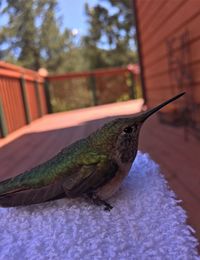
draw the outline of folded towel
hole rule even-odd
[[[147,154],[143,154],[139,152],[128,176],[125,180],[120,189],[109,201],[114,208],[109,212],[103,210],[103,208],[90,204],[83,199],[63,199],[38,205],[14,208],[0,208],[0,259],[6,260],[15,259],[71,259],[136,259],[140,260],[145,259],[199,259],[196,249],[197,241],[192,235],[192,228],[186,225],[186,215],[184,211],[177,203],[174,193],[167,188],[166,182],[160,172],[158,165],[153,162]]]

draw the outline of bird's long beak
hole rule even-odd
[[[185,94],[185,92],[182,93],[168,100],[153,108],[145,112],[140,115],[139,116],[139,121],[142,123],[149,117],[157,111],[161,109],[163,107],[170,103],[179,98]]]

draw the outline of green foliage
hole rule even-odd
[[[29,1],[23,0],[19,1],[11,0],[7,0],[7,4],[2,10],[1,15],[6,13],[9,19],[7,25],[0,29],[0,44],[5,44],[9,47],[3,52],[12,59],[18,54],[18,63],[23,65],[26,61],[26,66],[30,68],[36,68],[39,61],[37,60],[38,56],[37,44],[35,38],[32,36],[36,34],[36,29],[34,23],[34,15],[33,1]]]
[[[58,72],[77,71],[99,68],[121,66],[135,62],[137,58],[133,46],[134,30],[132,8],[129,0],[104,0],[92,8],[86,3],[85,9],[89,25],[89,30],[88,35],[83,37],[79,44],[75,44],[74,37],[68,28],[61,32],[60,25],[61,19],[55,15],[58,7],[57,0],[2,0],[0,15],[8,15],[8,23],[0,29],[0,58],[10,62],[19,64],[28,68],[37,70],[41,67],[45,67],[52,73]]]
[[[0,58],[6,61],[13,63],[32,69],[37,70],[42,67],[46,68],[52,74],[74,71],[85,71],[100,68],[126,66],[130,63],[137,62],[137,56],[134,47],[134,34],[135,34],[132,10],[131,1],[127,0],[109,0],[99,1],[99,4],[91,8],[87,3],[85,6],[85,11],[87,16],[89,27],[88,35],[81,38],[77,44],[73,35],[69,29],[61,30],[61,19],[56,16],[58,5],[56,0],[0,0],[0,15],[6,14],[8,18],[8,23],[4,26],[0,28]],[[51,85],[51,102],[53,106],[54,112],[90,106],[94,104],[95,102],[92,90],[92,82],[88,79],[77,79],[56,83]],[[133,83],[130,75],[115,75],[117,76],[97,78],[95,83],[96,89],[96,95],[98,99],[98,104],[127,100],[130,98]],[[140,94],[139,84],[137,84],[135,96],[138,97]]]
[[[137,57],[133,47],[134,47],[134,32],[135,34],[133,19],[132,7],[129,0],[105,0],[93,7],[91,7],[87,4],[85,4],[85,8],[86,14],[88,18],[89,28],[89,33],[84,39],[85,49],[86,51],[84,56],[88,58],[90,65],[91,69],[97,68],[121,66],[136,62],[137,61]],[[112,12],[108,10],[112,10]]]
[[[83,78],[79,78],[77,79],[65,80],[65,81],[53,83],[52,81],[50,88],[50,93],[52,97],[51,101],[52,107],[54,112],[59,112],[73,109],[78,108],[88,107],[93,105],[92,94],[92,93],[89,88],[89,84],[88,79]]]
[[[61,32],[58,18],[56,18],[55,14],[57,6],[57,0],[17,0],[19,1],[11,0],[6,0],[5,5],[0,14],[0,15],[7,14],[8,16],[8,24],[4,26],[0,29],[0,48],[2,45],[8,47],[0,52],[1,56],[4,60],[13,62],[31,69],[37,70],[41,67],[45,67],[51,72],[64,72],[66,65],[66,59],[73,45],[73,38],[71,32],[67,29],[63,32]]]

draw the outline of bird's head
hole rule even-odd
[[[114,150],[115,155],[120,159],[122,163],[132,162],[136,155],[137,151],[139,134],[141,127],[146,120],[148,118],[163,107],[172,102],[180,97],[186,93],[182,93],[178,95],[149,110],[134,116],[125,118],[121,118],[115,119],[104,125],[101,129],[97,131],[97,136],[100,136],[97,139],[96,145],[103,146],[107,149],[110,149],[111,154]]]

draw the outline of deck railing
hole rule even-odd
[[[36,72],[13,65],[0,61],[0,137],[3,137],[17,129],[25,125],[47,113],[47,109],[44,86],[45,80]]]
[[[0,138],[5,136],[10,133],[40,117],[48,113],[62,111],[108,103],[136,98],[139,94],[137,88],[137,77],[139,73],[137,65],[131,65],[121,68],[102,69],[86,72],[76,72],[59,75],[49,75],[47,78],[43,77],[37,72],[0,61]]]
[[[51,107],[53,112],[64,111],[73,109],[109,103],[131,99],[135,98],[142,95],[137,91],[139,90],[137,77],[139,73],[138,66],[136,65],[130,65],[126,67],[114,68],[107,68],[84,72],[75,72],[67,73],[59,75],[51,75],[47,77],[49,88],[51,103]]]

